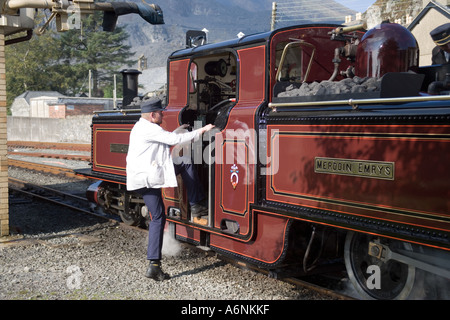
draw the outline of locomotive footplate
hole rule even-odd
[[[87,177],[91,179],[109,181],[116,182],[122,184],[126,184],[126,177],[124,176],[120,176],[101,172],[95,171],[89,168],[84,168],[86,169],[80,169],[74,170],[75,173],[79,175]]]
[[[327,225],[331,224],[346,230],[355,230],[363,232],[369,232],[384,236],[391,237],[422,244],[427,245],[450,248],[450,234],[446,232],[439,232],[415,226],[409,227],[405,225],[397,223],[380,221],[380,220],[362,217],[348,215],[343,213],[333,212],[317,209],[300,207],[283,203],[269,202],[265,204],[273,208],[278,208],[282,214],[295,219]]]

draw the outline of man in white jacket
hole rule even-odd
[[[183,163],[174,165],[169,147],[196,139],[202,134],[212,129],[212,124],[190,132],[178,133],[185,130],[166,131],[160,126],[163,118],[163,110],[161,100],[157,99],[151,99],[144,102],[141,107],[141,118],[135,125],[130,134],[129,148],[126,160],[127,164],[126,170],[127,174],[127,190],[141,193],[151,216],[151,221],[149,225],[149,234],[147,254],[147,259],[151,262],[145,276],[158,281],[169,279],[168,275],[162,272],[160,264],[164,229],[166,218],[164,205],[160,188],[168,188],[177,186],[176,174],[181,174],[188,193],[188,199],[191,206],[191,215],[198,216],[207,209],[200,204],[205,198],[192,163]],[[184,125],[178,129],[183,129],[188,126]]]

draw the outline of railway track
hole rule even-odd
[[[86,178],[76,175],[71,168],[66,168],[58,166],[50,165],[39,163],[20,160],[13,159],[9,158],[8,161],[8,165],[14,167],[42,172],[48,173],[56,175],[63,175],[72,178],[80,179],[81,180],[85,180]]]
[[[330,282],[331,280],[323,277],[323,276],[316,277],[315,279],[309,278],[303,278],[292,276],[283,276],[275,274],[274,272],[259,268],[255,266],[243,262],[232,260],[221,256],[221,259],[239,268],[248,269],[264,274],[269,277],[278,279],[279,280],[296,286],[304,288],[323,294],[330,296],[338,300],[354,300],[356,299],[346,294],[332,289],[324,285],[319,284],[319,282]]]
[[[8,141],[7,145],[8,149],[8,154],[11,155],[31,157],[60,159],[83,161],[89,162],[91,160],[91,156],[86,154],[77,154],[80,153],[86,153],[91,151],[91,147],[90,144],[55,143],[43,142],[14,141],[13,141]],[[62,150],[66,152],[63,153],[57,152]],[[72,151],[77,153],[67,153],[67,151],[72,152]]]
[[[42,152],[37,153],[35,152],[32,153],[30,152],[10,151],[9,150],[8,154],[13,155],[17,155],[33,157],[45,158],[62,159],[71,160],[86,161],[90,161],[90,156],[85,155],[65,154],[44,153]]]
[[[42,142],[24,141],[7,141],[7,148],[23,148],[42,149],[65,150],[83,151],[90,152],[91,150],[91,144],[62,143]]]
[[[105,219],[118,221],[106,215],[97,213],[92,209],[87,199],[84,197],[68,193],[52,188],[38,185],[10,177],[8,180],[9,189],[14,192],[19,193],[28,197],[38,198],[68,208],[87,214],[94,215]]]

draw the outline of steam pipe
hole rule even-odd
[[[96,10],[101,11],[114,12],[114,8],[112,3],[102,2],[94,2],[94,0],[81,2],[79,1],[68,1],[66,6],[61,5],[60,2],[55,2],[47,0],[6,0],[3,4],[2,10],[5,13],[9,13],[14,14],[18,9],[23,8],[50,9],[56,9],[54,10],[62,9],[64,10],[71,5],[75,5],[79,6],[81,10]],[[157,10],[158,6],[154,4],[150,4],[144,3],[152,8],[152,9]],[[0,3],[4,1],[0,0]]]
[[[341,62],[340,55],[342,51],[342,48],[336,48],[335,51],[335,53],[333,61],[334,65],[334,69],[333,73],[329,79],[328,81],[334,81],[334,80],[337,76],[339,72],[339,67]]]
[[[138,96],[138,75],[143,73],[139,71],[134,69],[126,69],[121,71],[121,72],[123,76],[123,102],[122,104],[124,109],[127,109],[127,105],[128,106],[133,102],[134,98]]]
[[[445,81],[435,81],[430,84],[428,88],[428,94],[430,94],[434,95],[438,94],[442,91],[446,90],[450,90],[450,73],[448,73],[447,72]]]
[[[27,35],[24,36],[11,39],[5,40],[5,46],[21,42],[30,40],[33,34],[33,30],[27,30]]]
[[[449,82],[439,81],[435,81],[430,84],[428,88],[428,94],[430,94],[434,95],[438,94],[442,91],[446,90],[450,90],[450,84]]]
[[[26,0],[8,0],[4,2],[2,10],[5,13],[9,13],[14,14],[18,9],[23,8],[48,9],[66,9],[68,8],[61,7],[59,3],[47,0],[32,0],[34,1]],[[91,10],[108,11],[114,11],[113,7],[111,3],[95,3],[83,2],[83,9]]]
[[[341,33],[345,33],[354,31],[365,30],[367,29],[367,24],[365,21],[363,24],[355,25],[356,26],[340,27],[336,28],[333,32],[337,34]]]
[[[2,8],[2,12],[7,13],[15,13],[15,11],[21,8],[31,8],[42,9],[51,8],[56,4],[52,3],[48,3],[50,2],[46,0],[37,0],[30,2],[32,1],[24,0],[9,0],[5,1]]]
[[[103,27],[104,31],[114,31],[118,16],[133,13],[138,13],[143,19],[152,24],[164,24],[163,13],[161,9],[158,5],[154,4],[126,2],[96,3],[92,0],[56,0],[52,1],[48,0],[0,0],[0,14],[15,14],[17,10],[22,8],[43,9],[51,9],[52,14],[44,26],[39,29],[39,33],[42,33],[52,19],[57,19],[57,25],[58,31],[65,31],[68,29],[67,22],[68,15],[77,12],[81,14],[89,14],[95,11],[104,11],[104,19]]]

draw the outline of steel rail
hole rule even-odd
[[[17,155],[31,157],[45,158],[62,159],[68,160],[85,161],[91,161],[91,157],[86,155],[64,154],[52,153],[32,152],[12,151],[8,151],[9,156],[10,155]]]
[[[20,193],[49,202],[69,208],[80,212],[85,213],[101,218],[111,221],[119,222],[115,219],[113,219],[104,215],[98,214],[89,209],[89,203],[87,198],[82,197],[51,188],[34,184],[29,182],[9,177],[8,182],[9,189],[10,189],[16,192]],[[73,204],[75,202],[81,205],[78,206]]]
[[[81,180],[86,180],[86,178],[78,175],[74,173],[73,169],[41,164],[40,163],[30,162],[20,160],[12,159],[8,159],[8,165],[10,166],[22,168],[32,170],[44,172],[54,174],[60,174],[64,175],[68,177],[75,178]]]
[[[7,148],[24,148],[41,149],[64,150],[84,151],[89,152],[91,151],[91,143],[57,143],[47,142],[25,141],[7,141]]]
[[[260,268],[257,266],[240,261],[234,260],[228,257],[219,255],[219,259],[227,262],[238,268],[246,270],[251,270],[255,272],[263,274],[271,278],[275,278],[276,280],[285,282],[296,286],[301,287],[317,292],[317,293],[327,295],[335,299],[340,300],[358,300],[345,294],[323,286],[297,278],[293,276],[283,277],[274,277],[271,271],[264,269]],[[197,248],[199,250],[203,249]]]

